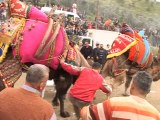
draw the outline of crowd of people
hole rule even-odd
[[[96,48],[93,49],[90,45],[89,47],[89,44],[86,40],[85,44],[80,50],[85,59],[87,59],[91,58],[95,61],[93,62],[98,62],[99,63],[103,66],[106,62],[107,58],[106,60],[106,57],[109,53],[110,46],[108,43],[106,46],[107,50],[106,48],[105,50],[103,44],[99,44],[99,43],[96,44]]]

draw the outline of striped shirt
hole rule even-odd
[[[96,105],[84,107],[81,111],[81,114],[82,120],[160,120],[160,114],[156,108],[155,108],[149,103],[144,99],[134,96],[130,96],[128,97],[115,97],[105,101]]]

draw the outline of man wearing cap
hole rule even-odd
[[[71,74],[79,76],[76,81],[72,88],[70,90],[69,94],[69,98],[72,104],[73,104],[74,110],[76,114],[78,120],[80,117],[80,112],[81,108],[90,104],[91,104],[94,98],[94,96],[97,90],[100,89],[104,92],[107,93],[111,93],[112,91],[112,85],[107,84],[104,80],[102,76],[99,74],[101,69],[101,64],[100,64],[97,62],[93,63],[92,68],[79,67],[73,66],[64,62],[64,58],[63,58],[60,60],[62,68]]]
[[[26,76],[26,81],[24,85],[20,88],[7,88],[0,92],[0,119],[3,120],[56,120],[56,116],[53,108],[52,105],[45,100],[41,98],[42,91],[43,91],[46,85],[49,75],[49,68],[43,65],[39,64],[34,64],[36,65],[32,65],[29,69]]]

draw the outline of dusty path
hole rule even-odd
[[[152,104],[160,111],[160,81],[156,82],[155,81],[152,85],[152,87],[151,91],[147,97],[147,100]],[[66,96],[65,105],[65,110],[69,112],[71,116],[72,117],[66,118],[64,118],[60,117],[59,112],[59,107],[55,107],[54,105],[54,108],[56,112],[56,114],[58,118],[58,120],[75,120],[75,114],[74,114],[72,106],[70,102]],[[51,102],[54,95],[55,91],[53,86],[47,86],[45,93],[45,97],[44,97],[47,101]],[[96,96],[96,98],[94,102],[95,104],[103,101],[108,97],[102,92],[100,91],[97,91]],[[116,96],[121,96],[123,92],[124,88],[124,87],[122,84],[121,86],[114,90],[111,96],[111,97]],[[16,85],[14,86],[19,87],[24,83],[25,75],[24,73],[16,84]]]

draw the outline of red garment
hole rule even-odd
[[[112,90],[111,85],[109,85],[105,83],[103,78],[98,72],[93,69],[89,68],[81,67],[72,66],[72,65],[66,63],[62,63],[62,68],[71,74],[75,75],[79,75],[79,76],[72,88],[71,88],[69,93],[70,93],[71,96],[76,98],[80,100],[82,100],[88,102],[92,102],[95,94],[96,92],[96,90],[100,89],[104,92],[106,93],[110,93]]]
[[[131,47],[130,50],[128,59],[131,61],[138,63],[138,65],[141,65],[141,62],[143,58],[145,53],[145,49],[146,49],[143,41],[141,40],[140,39],[136,45]]]

